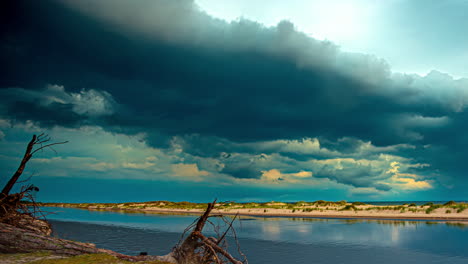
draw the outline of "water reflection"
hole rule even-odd
[[[112,218],[111,222],[115,224],[116,220],[129,219],[135,220],[144,218],[153,220],[152,216],[171,219],[177,216],[181,219],[195,219],[199,214],[179,213],[166,213],[146,211],[124,210],[108,210],[96,209],[90,210],[74,208],[54,207],[45,207],[41,209],[47,213],[50,219],[69,220],[80,219],[80,221],[87,220],[94,222],[98,222]],[[458,221],[442,220],[438,221],[432,220],[403,220],[381,219],[357,219],[335,218],[323,218],[301,217],[271,217],[267,216],[263,217],[253,216],[238,216],[240,222],[252,221],[271,222],[285,221],[288,222],[309,222],[334,224],[338,223],[342,224],[351,225],[366,223],[373,224],[387,225],[409,227],[415,227],[423,225],[445,225],[462,229],[468,228],[468,221]],[[231,218],[235,216],[225,216]]]
[[[446,255],[468,257],[466,250],[468,243],[468,228],[467,222],[416,221],[349,219],[301,218],[259,217],[241,216],[239,221],[235,221],[235,227],[239,238],[269,241],[276,243],[291,243],[305,245],[327,245],[346,248],[355,247],[366,249],[377,247],[411,249],[420,252],[434,253]],[[112,226],[120,226],[149,231],[179,234],[199,216],[195,215],[176,215],[128,212],[92,211],[69,208],[44,208],[49,211],[56,211],[48,218],[64,221],[77,221]],[[218,219],[213,219],[217,224],[224,225],[226,224]],[[122,239],[116,237],[118,233],[108,239],[117,240]]]

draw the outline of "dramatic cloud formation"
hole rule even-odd
[[[1,39],[0,56],[4,62],[1,71],[5,77],[0,80],[0,139],[2,168],[11,169],[10,163],[22,155],[16,149],[26,142],[31,133],[47,130],[56,138],[72,141],[58,156],[48,154],[34,161],[35,169],[53,177],[124,179],[170,182],[182,185],[189,182],[236,189],[230,196],[240,200],[245,190],[271,191],[271,197],[266,194],[258,195],[269,200],[285,193],[304,193],[298,189],[318,190],[331,189],[339,195],[380,199],[418,198],[418,191],[441,196],[451,187],[450,198],[458,200],[467,184],[463,171],[468,169],[463,161],[466,150],[461,147],[467,141],[460,132],[467,129],[468,79],[457,79],[435,70],[425,76],[392,72],[389,63],[373,55],[344,52],[331,42],[315,39],[297,30],[291,22],[285,21],[270,27],[245,19],[229,22],[208,16],[191,0],[129,1],[84,1],[56,0],[42,3],[6,1],[5,8],[10,15],[5,17]],[[18,20],[16,14],[22,14],[26,19]]]

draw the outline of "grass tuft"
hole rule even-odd
[[[356,211],[358,209],[353,205],[347,205],[341,209],[339,210],[342,211],[352,210]]]
[[[31,262],[29,264],[84,264],[88,263],[97,264],[121,264],[134,263],[127,261],[121,260],[113,256],[105,254],[86,254],[72,257],[57,259],[44,259]],[[166,262],[155,261],[145,261],[137,263],[146,264],[170,264]]]

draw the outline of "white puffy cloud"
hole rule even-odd
[[[403,165],[399,162],[394,161],[390,164],[390,168],[385,173],[393,176],[389,179],[390,185],[397,187],[404,190],[430,189],[434,187],[431,184],[432,180],[424,180],[420,175],[409,173],[404,173],[400,172]],[[427,164],[410,164],[405,167],[423,167],[430,166]]]
[[[64,86],[58,85],[53,85],[49,84],[43,90],[28,90],[21,88],[8,88],[3,90],[2,93],[6,95],[14,94],[14,100],[24,101],[39,105],[43,107],[49,107],[59,104],[57,105],[71,106],[71,111],[79,115],[89,117],[96,117],[110,115],[114,113],[116,103],[111,95],[105,91],[100,91],[92,89],[83,89],[79,92],[75,93],[66,91]]]
[[[56,85],[48,85],[45,89],[36,95],[43,105],[48,105],[52,103],[68,104],[72,104],[72,111],[80,115],[91,116],[89,117],[108,115],[112,114],[114,111],[113,107],[114,101],[111,95],[104,91],[99,91],[92,89],[87,90],[83,88],[79,93],[66,92],[64,86]]]
[[[311,171],[301,171],[294,173],[282,173],[278,170],[276,169],[272,169],[267,171],[262,171],[262,175],[260,179],[260,181],[267,183],[279,183],[285,181],[283,182],[292,183],[296,183],[306,178],[311,178],[313,174]]]
[[[190,164],[178,163],[180,164],[175,164],[171,165],[172,173],[172,174],[176,179],[180,178],[191,181],[201,181],[203,180],[203,176],[207,176],[211,174],[207,171],[201,170],[199,169],[197,164],[193,163],[194,164]]]

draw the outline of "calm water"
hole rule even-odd
[[[276,218],[242,217],[235,225],[242,251],[246,254],[251,264],[320,263],[334,264],[343,263],[357,264],[374,263],[388,264],[401,263],[440,263],[449,264],[468,263],[468,225],[460,224],[447,224],[442,222],[414,221],[370,220],[315,219],[307,218]],[[96,211],[67,208],[44,208],[48,211],[57,213],[47,217],[52,223],[55,235],[62,238],[94,243],[99,247],[110,249],[123,253],[135,255],[142,251],[159,255],[168,253],[179,238],[184,229],[195,220],[197,216],[185,215],[169,215]]]

